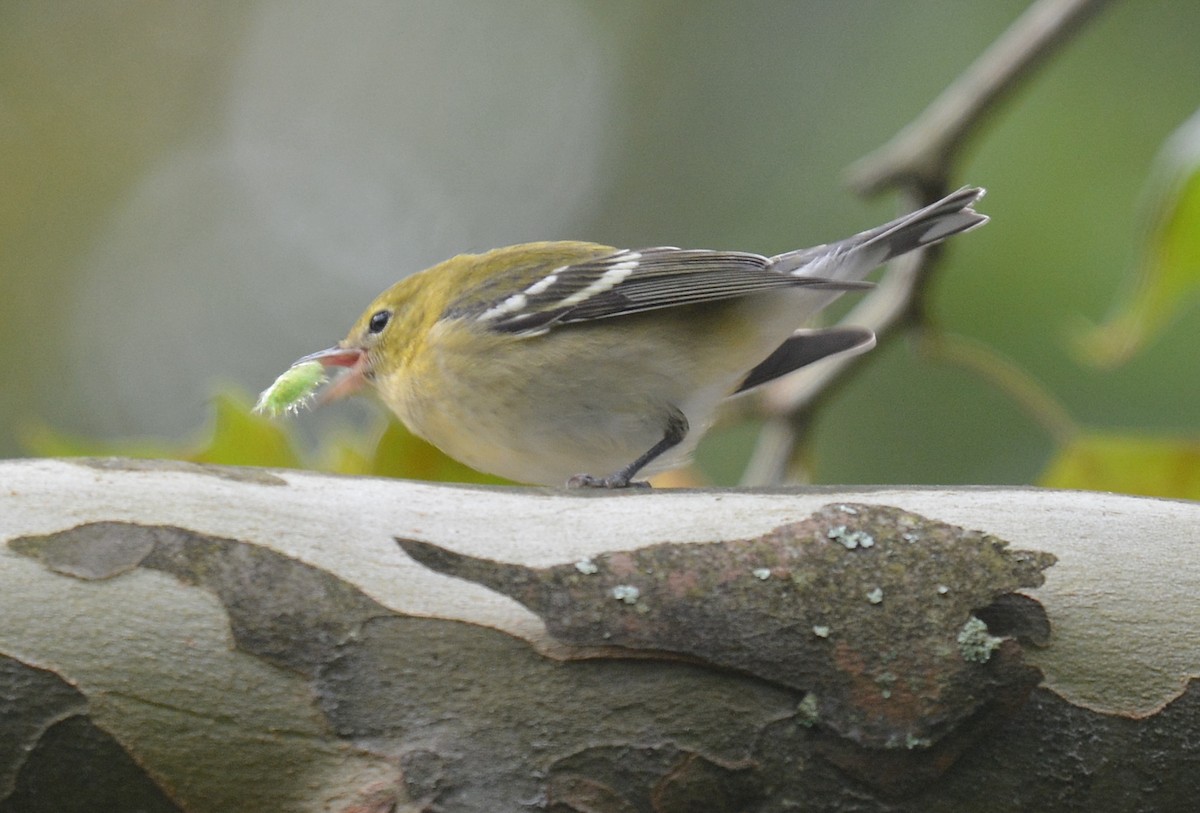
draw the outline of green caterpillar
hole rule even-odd
[[[271,386],[261,393],[254,407],[254,411],[276,417],[285,412],[295,412],[307,405],[313,396],[316,389],[326,381],[325,367],[319,362],[313,361],[295,364],[278,377]]]

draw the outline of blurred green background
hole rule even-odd
[[[896,214],[894,199],[860,200],[844,187],[845,168],[904,126],[1023,11],[1024,0],[773,0],[732,3],[599,0],[182,3],[7,0],[0,5],[0,314],[0,456],[17,456],[52,446],[32,442],[40,428],[91,439],[192,438],[210,420],[217,391],[258,392],[295,358],[338,340],[369,299],[399,277],[461,252],[537,239],[588,239],[620,246],[671,245],[777,252],[843,237]],[[990,226],[953,242],[930,302],[937,324],[1001,350],[1037,379],[1086,427],[1194,438],[1200,425],[1200,310],[1185,310],[1131,362],[1107,372],[1081,363],[1071,347],[1072,327],[1103,320],[1128,284],[1145,224],[1139,206],[1157,151],[1200,103],[1200,4],[1192,0],[1116,1],[983,128],[955,182],[987,186]],[[1055,451],[1051,439],[1004,395],[966,372],[921,358],[901,341],[876,352],[818,417],[811,460],[818,483],[1026,483],[1036,480]],[[307,443],[377,422],[380,408],[362,399],[290,421]],[[753,432],[736,424],[716,432],[699,457],[708,478],[733,483]]]

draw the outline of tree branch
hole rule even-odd
[[[866,195],[891,187],[901,190],[901,208],[908,212],[932,202],[949,190],[954,167],[969,138],[1015,89],[1033,76],[1034,69],[1067,43],[1108,0],[1038,0],[917,118],[880,149],[858,162],[850,172],[850,184]],[[766,421],[741,482],[745,485],[767,485],[790,481],[799,468],[797,449],[815,411],[852,369],[857,369],[866,356],[851,356],[824,360],[763,388],[758,402]],[[877,287],[847,314],[843,322],[874,330],[880,343],[890,340],[903,325],[924,325],[924,296],[942,246],[905,255],[892,262]]]
[[[287,810],[332,813],[631,810],[781,813],[799,808],[936,813],[962,810],[963,798],[988,799],[992,809],[1185,810],[1200,792],[1197,754],[1200,602],[1200,504],[1101,494],[1006,488],[879,488],[832,491],[653,491],[619,494],[452,486],[285,471],[111,459],[0,461],[0,810],[40,813],[70,809],[173,811]]]
[[[920,192],[922,198],[931,201],[943,192],[953,164],[967,140],[1009,94],[1032,76],[1035,69],[1075,35],[1110,0],[1038,0],[920,115],[880,149],[857,162],[850,171],[850,184],[864,194],[874,194],[888,188],[906,187]]]

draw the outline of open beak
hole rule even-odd
[[[367,383],[366,375],[368,355],[365,349],[337,345],[311,354],[297,360],[296,364],[315,361],[320,363],[326,368],[339,367],[347,370],[319,393],[316,400],[318,405],[329,403],[351,395],[363,388]]]

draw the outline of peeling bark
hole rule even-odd
[[[890,793],[913,789],[944,772],[1002,708],[1016,707],[1039,680],[1037,671],[1022,664],[1020,646],[1007,646],[972,612],[1044,582],[1041,571],[1053,562],[1052,555],[1007,550],[1003,541],[885,506],[841,502],[822,507],[810,517],[749,540],[655,545],[540,570],[467,557],[415,540],[397,540],[410,556],[435,570],[482,583],[521,602],[538,614],[553,637],[576,647],[610,647],[610,657],[620,657],[629,649],[686,655],[708,665],[729,668],[799,692],[807,724],[821,733],[831,757],[865,783]]]
[[[128,810],[201,811],[692,811],[1189,810],[1200,787],[1199,609],[1200,504],[1019,489],[875,489],[785,492],[663,492],[593,495],[530,489],[483,489],[273,472],[111,460],[0,462],[0,811]]]

